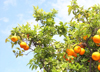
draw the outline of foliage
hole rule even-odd
[[[71,5],[68,5],[68,12],[69,16],[72,12],[74,16],[69,22],[63,23],[61,20],[57,26],[55,23],[54,17],[56,16],[58,10],[52,9],[51,12],[46,12],[42,9],[39,9],[38,5],[36,8],[34,5],[34,13],[33,15],[36,21],[40,21],[41,25],[34,25],[34,27],[32,30],[30,25],[27,21],[27,24],[22,26],[20,25],[16,27],[11,30],[11,34],[5,41],[5,42],[9,42],[12,44],[12,48],[15,46],[13,45],[19,44],[20,46],[20,42],[23,41],[27,43],[32,51],[35,55],[34,56],[29,62],[27,65],[29,65],[29,68],[33,69],[37,69],[37,67],[40,67],[40,69],[44,68],[44,72],[66,72],[68,69],[72,72],[76,71],[77,72],[95,72],[99,71],[97,69],[98,62],[93,60],[91,57],[92,53],[95,51],[99,51],[100,49],[100,48],[96,46],[96,45],[91,38],[92,37],[97,34],[97,31],[100,27],[100,5],[95,5],[86,9],[85,9],[77,4],[76,0],[72,0],[71,3]],[[65,60],[63,57],[66,53],[66,58],[69,58],[69,56],[67,56],[66,49],[71,48],[73,49],[74,47],[80,43],[80,42],[84,42],[88,45],[85,48],[85,54],[83,55],[76,54],[79,56],[75,57],[74,56],[74,60],[71,60],[71,63]],[[17,50],[13,50],[13,53],[17,56],[15,57],[22,56],[25,51],[22,49],[17,47]],[[53,38],[54,35],[64,36],[64,43],[59,42],[54,39]],[[18,36],[18,40],[17,42],[13,42],[10,40],[12,36],[15,36],[13,35]],[[82,37],[87,35],[88,37],[85,41]],[[29,34],[29,37],[27,37],[27,34]],[[90,60],[90,62],[87,61]]]

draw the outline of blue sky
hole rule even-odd
[[[37,23],[33,17],[32,15],[33,13],[33,5],[36,6],[38,5],[40,9],[41,8],[48,12],[51,10],[49,9],[56,8],[54,9],[58,10],[58,15],[57,13],[55,20],[57,25],[59,22],[60,21],[67,22],[71,19],[72,15],[68,17],[67,8],[68,10],[67,5],[69,5],[71,0],[0,0],[0,48],[1,46],[0,51],[0,72],[38,72],[36,71],[40,69],[39,68],[36,70],[31,71],[28,66],[25,65],[29,62],[29,61],[32,57],[33,59],[33,53],[30,53],[29,55],[21,57],[16,58],[12,51],[13,49],[11,48],[11,44],[9,43],[5,43],[5,39],[10,35],[10,30],[12,30],[12,27],[16,27],[19,23],[20,25],[22,24],[26,24],[26,22],[32,23],[31,22],[36,25]],[[87,8],[95,4],[96,4],[100,3],[100,0],[79,0],[77,1],[79,5],[83,6],[83,4],[85,8]],[[59,41],[63,41],[63,37],[59,38],[59,36],[55,36],[54,38]],[[14,48],[16,47],[18,46],[14,46]]]

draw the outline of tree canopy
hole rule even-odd
[[[79,6],[77,3],[77,0],[72,0],[70,5],[66,6],[68,7],[68,12],[69,16],[71,13],[74,15],[70,21],[68,22],[62,23],[64,22],[60,21],[59,24],[55,25],[55,18],[58,10],[52,9],[51,12],[46,12],[42,9],[39,9],[38,5],[36,8],[34,5],[34,12],[33,16],[35,19],[35,20],[40,22],[41,24],[42,25],[36,24],[38,25],[32,25],[34,26],[32,29],[31,24],[27,23],[26,25],[22,25],[18,24],[19,25],[11,30],[11,34],[9,36],[5,41],[6,42],[10,42],[12,46],[13,50],[12,50],[15,55],[16,55],[16,59],[19,56],[23,56],[25,51],[29,50],[29,49],[34,53],[34,57],[31,59],[27,65],[29,65],[29,68],[33,69],[37,69],[38,66],[40,69],[44,69],[44,72],[66,72],[68,69],[72,72],[76,71],[77,72],[97,72],[99,67],[98,68],[100,58],[98,59],[97,59],[99,55],[99,53],[97,53],[98,55],[97,57],[94,52],[99,52],[100,52],[100,36],[99,38],[100,32],[100,5],[95,5],[86,9],[85,10],[83,6]],[[64,36],[64,43],[61,42],[54,39],[53,38],[54,35]],[[14,45],[18,45],[16,44],[20,45],[20,49],[19,47],[15,48],[13,48]],[[23,47],[28,46],[26,49]],[[81,49],[79,52],[78,51],[80,49]],[[93,52],[94,54],[94,56],[93,57]],[[82,53],[80,53],[81,50]],[[24,42],[26,43],[21,43]],[[25,54],[26,55],[29,53]],[[93,59],[95,58],[96,60]],[[12,37],[13,36],[15,37]]]

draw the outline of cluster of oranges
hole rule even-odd
[[[29,48],[29,46],[25,43],[27,42],[21,42],[20,45],[20,47],[24,49],[24,50],[28,50]],[[12,35],[11,40],[14,42],[18,41],[18,37],[17,36],[13,36]]]
[[[94,35],[94,36],[90,38],[92,39],[95,44],[96,42],[96,46],[100,46],[100,29],[98,29],[97,34],[98,35]],[[99,62],[100,63],[100,53],[98,52],[93,52],[92,55],[92,59]],[[87,35],[82,38],[85,40],[86,40],[88,36]],[[98,65],[98,69],[100,72],[100,64]],[[90,62],[89,60],[88,62]]]
[[[68,56],[70,56],[71,59],[73,60],[73,57],[77,57],[77,53],[79,53],[80,55],[84,55],[85,52],[85,49],[84,49],[85,47],[82,45],[82,42],[78,44],[80,44],[74,47],[74,49],[67,49],[66,52],[68,54]],[[70,61],[71,60],[65,57],[66,54],[62,57],[66,59],[66,61],[72,62]],[[72,57],[72,56],[74,56]]]
[[[96,43],[96,46],[100,46],[100,35],[97,35],[100,34],[100,29],[98,29],[97,33],[99,34],[93,36],[93,42]],[[92,55],[92,59],[99,62],[100,63],[100,53],[98,52],[93,52]],[[100,64],[98,65],[98,69],[100,72]]]

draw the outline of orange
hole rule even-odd
[[[79,45],[81,48],[86,48],[83,46],[83,42],[80,42]]]
[[[96,43],[100,43],[100,35],[97,35],[93,36],[93,41]]]
[[[74,51],[73,56],[76,57],[77,57],[77,55]]]
[[[100,63],[100,59],[98,62]]]
[[[28,50],[29,48],[28,44],[24,49],[24,50]]]
[[[100,55],[99,52],[95,52],[93,53],[92,54],[92,59],[96,61],[100,59]]]
[[[11,39],[13,42],[19,41],[18,40],[17,36],[12,36]]]
[[[73,60],[73,57],[70,58]]]
[[[85,49],[83,48],[81,48],[81,50],[79,54],[82,55],[85,53]]]
[[[100,34],[100,29],[99,30],[98,28],[97,33]]]
[[[74,51],[73,49],[67,49],[66,52],[68,55],[73,55]]]
[[[81,47],[79,46],[75,46],[74,50],[77,54],[78,53],[81,51]]]
[[[26,42],[21,42],[20,45],[21,48],[26,48],[27,46]]]
[[[96,46],[100,46],[100,43],[97,43]]]
[[[66,57],[66,61],[68,61],[68,59]]]
[[[86,40],[88,36],[86,35],[87,36],[83,36],[83,39]]]
[[[100,63],[98,66],[98,70],[100,71]]]

